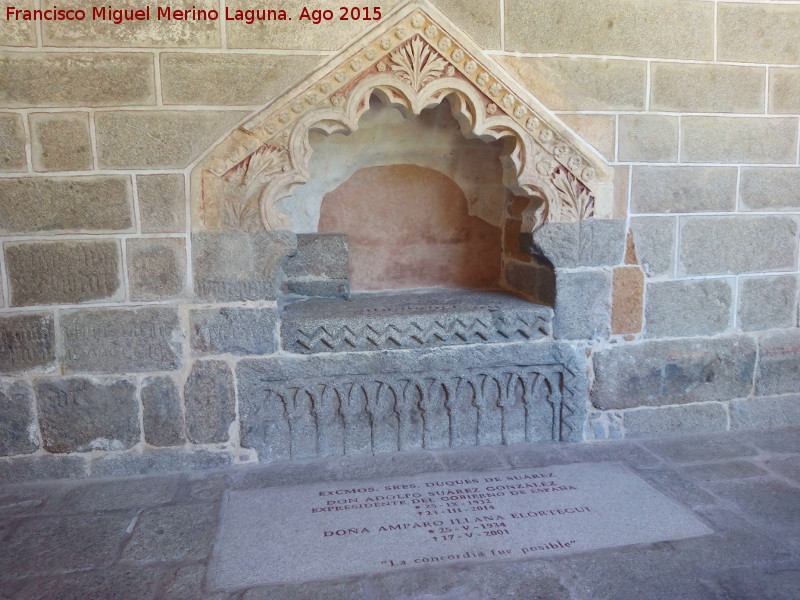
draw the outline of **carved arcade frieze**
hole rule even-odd
[[[598,154],[559,120],[432,5],[423,0],[403,4],[360,39],[353,43],[230,135],[195,167],[192,178],[193,229],[253,231],[288,228],[288,221],[275,204],[290,194],[293,187],[308,181],[311,149],[307,134],[312,130],[347,133],[356,130],[373,94],[411,116],[448,99],[465,135],[491,140],[512,137],[515,147],[504,160],[504,184],[516,193],[542,200],[528,224],[534,227],[549,221],[574,222],[589,218],[611,217],[613,171]]]

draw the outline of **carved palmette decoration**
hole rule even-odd
[[[385,374],[378,376],[336,376],[323,380],[308,379],[263,382],[258,390],[250,390],[248,400],[241,406],[242,446],[257,449],[262,460],[282,460],[418,449],[428,449],[555,440],[573,440],[581,432],[582,418],[578,409],[578,399],[582,397],[575,375],[568,367],[556,364],[502,367],[416,374]]]
[[[247,230],[288,228],[288,220],[275,203],[291,194],[292,187],[307,181],[311,149],[308,139],[309,130],[349,132],[357,129],[360,116],[369,108],[369,98],[375,91],[411,115],[449,99],[466,133],[488,139],[514,138],[516,146],[504,162],[504,180],[533,197],[544,199],[544,206],[536,216],[539,226],[546,220],[567,221],[611,217],[613,171],[598,155],[426,0],[403,3],[362,37],[230,135],[195,168],[192,179],[193,226],[197,229],[224,229]]]
[[[568,221],[580,221],[594,216],[594,199],[587,187],[571,173],[563,167],[559,166],[555,168],[551,176],[550,180],[556,191],[554,201],[549,204],[550,211],[557,213],[560,218],[553,220]]]

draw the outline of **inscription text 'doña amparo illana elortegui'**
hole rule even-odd
[[[214,588],[232,588],[261,584],[298,582],[407,568],[563,554],[622,545],[680,539],[712,533],[691,511],[659,492],[623,466],[611,462],[526,469],[430,474],[358,481],[326,483],[231,492],[225,503],[211,577]]]

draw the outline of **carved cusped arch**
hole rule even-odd
[[[192,213],[194,230],[232,230],[288,229],[288,218],[277,209],[277,201],[290,195],[293,187],[309,181],[308,167],[312,151],[308,134],[312,130],[349,133],[356,130],[373,94],[409,115],[416,115],[448,99],[465,135],[491,140],[511,138],[510,150],[503,160],[505,186],[515,193],[539,200],[526,216],[530,231],[547,221],[577,222],[588,218],[610,218],[612,205],[613,171],[599,155],[490,58],[456,26],[425,0],[402,4],[360,39],[338,54],[227,137],[194,168],[192,175]]]

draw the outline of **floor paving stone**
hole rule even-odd
[[[216,528],[216,523],[219,507],[213,504],[177,506],[151,509],[144,511],[139,518],[132,536],[122,555],[123,561],[149,562],[170,561],[205,558],[209,555]]]
[[[642,442],[643,446],[667,460],[679,463],[704,462],[756,455],[757,451],[745,442],[734,439],[731,435],[727,434],[708,434],[701,436],[679,436],[658,440]]]
[[[18,515],[30,514],[42,511],[54,497],[60,493],[61,485],[33,484],[35,485],[25,485],[9,486],[4,489],[0,488],[0,517],[8,517]]]
[[[51,481],[33,484],[0,483],[0,600],[587,600],[711,600],[798,600],[800,587],[800,427],[761,432],[740,432],[576,445],[550,443],[334,458],[245,467],[205,464],[206,471],[160,474],[102,479]],[[219,528],[220,505],[230,490],[443,471],[480,470],[606,461],[624,464],[656,489],[691,508],[714,532],[700,537],[541,559],[435,567],[303,584],[216,590],[208,588],[207,574]]]
[[[645,548],[635,547],[599,555],[595,554],[558,563],[555,568],[562,576],[562,580],[574,597],[595,600],[618,600],[622,599],[661,600],[689,599],[694,600],[723,600],[705,583],[710,581],[710,575],[704,572],[701,565],[687,571],[678,561],[678,553],[666,544],[655,548]]]
[[[717,579],[717,584],[729,597],[738,600],[796,600],[800,589],[800,564],[796,561],[787,562],[747,569],[732,569]]]
[[[146,507],[163,504],[171,500],[176,495],[177,483],[174,478],[147,478],[121,481],[106,481],[94,483],[81,483],[73,484],[58,502],[53,505],[50,510],[64,513],[77,512],[95,512]]]
[[[800,490],[781,481],[769,478],[753,482],[737,481],[713,482],[708,485],[717,495],[734,503],[751,519],[767,528],[773,528],[788,536],[795,536],[800,535]]]
[[[770,460],[765,463],[765,466],[770,470],[778,474],[791,480],[799,486],[800,486],[800,456],[789,456],[791,457]]]
[[[687,467],[681,471],[686,476],[691,479],[699,481],[712,481],[754,477],[767,475],[767,471],[750,462],[737,460],[718,463],[711,463]]]
[[[751,442],[764,451],[778,453],[800,453],[800,427],[792,427],[770,431],[754,431],[743,434],[742,438]]]
[[[151,597],[157,587],[158,569],[152,568],[141,569],[129,568],[127,569],[113,569],[102,571],[92,571],[62,575],[30,581],[13,597],[18,600],[107,600],[112,598],[116,600],[141,600]]]
[[[296,586],[276,586],[253,588],[243,593],[242,600],[367,600],[365,596],[360,582],[353,580],[352,581],[328,583],[315,583]]]
[[[129,511],[97,515],[42,518],[26,521],[14,530],[4,544],[4,551],[0,553],[0,572],[4,578],[18,578],[42,574],[49,574],[88,568],[109,566],[116,557],[118,547],[126,536],[126,530],[133,516]]]
[[[193,563],[176,569],[169,577],[161,596],[162,600],[194,600],[203,596],[203,584],[206,568],[206,563]]]

